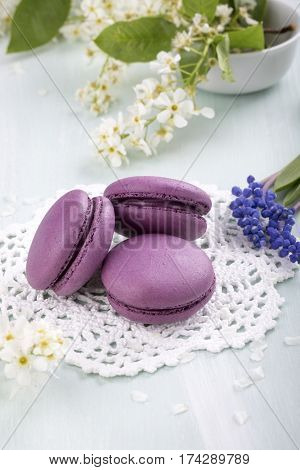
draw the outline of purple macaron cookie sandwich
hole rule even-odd
[[[203,215],[207,214],[211,207],[211,201],[208,195],[201,189],[185,182],[161,177],[149,176],[142,176],[138,177],[130,177],[116,181],[107,187],[104,194],[112,203],[115,209],[116,225],[115,231],[128,237],[148,233],[161,233],[176,236],[188,240],[194,240],[204,234],[207,226]]]
[[[34,289],[52,289],[57,295],[69,295],[75,292],[87,282],[101,265],[110,247],[114,231],[115,220],[113,207],[110,201],[104,197],[89,198],[88,194],[81,190],[74,190],[67,193],[54,203],[43,219],[38,228],[33,239],[28,255],[26,270],[27,281]]]
[[[191,242],[172,236],[160,234],[147,234],[131,238],[119,244],[110,251],[103,264],[101,274],[103,283],[107,291],[108,300],[117,313],[124,316],[133,321],[149,324],[161,324],[185,320],[198,311],[210,300],[215,288],[215,276],[211,261],[203,251]]]

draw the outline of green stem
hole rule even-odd
[[[149,125],[153,123],[156,119],[156,116],[155,116],[151,118],[150,118],[146,121],[145,126],[146,127],[148,128]]]
[[[193,84],[200,68],[203,64],[209,50],[209,48],[211,43],[212,42],[208,41],[205,46],[201,55],[201,59],[198,62],[196,66],[191,75],[190,82],[190,84]]]
[[[97,78],[101,78],[102,77],[104,73],[109,60],[109,56],[107,55],[105,60],[102,66],[101,71],[99,74],[99,77]]]
[[[196,54],[201,56],[202,54],[199,50],[192,48],[190,48],[190,51],[194,52]]]
[[[192,74],[192,73],[185,70],[183,70],[180,68],[181,73],[186,75],[191,76]]]
[[[190,63],[183,65],[181,65],[180,70],[183,70],[181,69],[189,67],[193,66],[196,66],[197,64],[197,62],[193,62],[195,63]]]

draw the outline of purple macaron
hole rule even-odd
[[[184,320],[199,311],[210,299],[215,289],[215,276],[211,261],[203,251],[191,242],[173,236],[158,234],[147,234],[131,238],[119,244],[110,251],[103,264],[101,274],[103,283],[107,291],[107,295],[110,303],[117,313],[126,317],[131,320],[148,324],[161,324]]]
[[[104,192],[104,196],[111,200],[115,210],[117,232],[128,237],[148,233],[159,233],[172,235],[188,240],[193,240],[201,236],[205,233],[207,225],[203,215],[207,214],[211,207],[210,197],[201,189],[185,182],[161,177],[149,176],[142,176],[138,177],[131,177],[119,180],[109,185]]]
[[[113,207],[110,201],[104,197],[89,198],[88,194],[81,190],[74,190],[67,193],[54,203],[43,219],[36,232],[29,250],[26,269],[27,280],[34,289],[52,289],[57,295],[69,295],[75,292],[87,282],[101,265],[110,247],[114,231],[115,220]]]

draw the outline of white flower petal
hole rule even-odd
[[[188,122],[187,121],[184,117],[179,114],[175,114],[173,118],[174,122],[174,125],[178,128],[182,128],[186,126],[187,126]]]
[[[253,383],[253,382],[250,377],[246,376],[243,376],[243,377],[235,379],[233,383],[235,389],[240,390],[248,387],[252,385]]]
[[[171,101],[167,93],[166,92],[162,92],[156,99],[155,101],[155,105],[159,106],[163,106],[167,107],[171,105]]]
[[[163,123],[167,122],[170,118],[171,116],[171,111],[167,109],[165,110],[160,112],[157,116],[157,118],[158,122]]]
[[[13,346],[14,341],[10,341],[5,344],[5,348],[0,351],[0,359],[5,362],[11,362],[15,357],[15,353],[13,348],[14,344]]]
[[[148,401],[148,395],[141,391],[135,390],[131,392],[131,397],[133,401],[140,403],[146,403],[144,402]]]
[[[260,380],[264,379],[265,375],[264,374],[263,368],[260,366],[259,367],[252,369],[249,372],[249,374],[253,381],[256,382]]]
[[[215,112],[212,108],[208,107],[202,107],[200,110],[200,114],[205,117],[209,119],[213,119],[215,116]]]
[[[194,105],[192,101],[193,100],[185,100],[181,103],[180,104],[180,111],[187,115],[192,115],[194,111]]]
[[[264,357],[264,353],[262,349],[255,351],[253,351],[250,355],[250,360],[254,361],[255,362],[260,362]]]
[[[187,405],[182,403],[177,403],[179,404],[175,404],[172,409],[173,414],[176,415],[184,413],[188,411],[188,407]]]
[[[300,345],[300,336],[296,336],[292,337],[285,337],[284,339],[284,343],[289,346],[293,346]]]
[[[31,375],[29,370],[27,369],[28,370],[23,370],[19,371],[16,377],[17,382],[22,386],[26,386],[30,385],[31,381]]]
[[[175,103],[178,103],[186,98],[186,92],[181,88],[177,88],[174,93],[174,99]]]
[[[239,411],[235,411],[233,416],[236,422],[240,425],[242,425],[246,423],[246,422],[249,418],[249,416],[247,412],[243,410]]]
[[[32,365],[35,370],[40,372],[44,372],[47,371],[48,367],[48,363],[46,358],[44,357],[37,357],[32,361]]]
[[[110,162],[113,167],[120,167],[122,164],[122,160],[120,156],[121,155],[112,155],[114,156],[110,157]]]
[[[264,338],[262,339],[261,339],[254,341],[251,342],[249,348],[251,352],[254,352],[260,350],[264,351],[267,347],[268,347],[266,342]]]
[[[16,377],[18,373],[18,368],[16,364],[14,363],[10,363],[12,364],[6,364],[4,368],[4,372],[5,376],[9,379],[12,379]]]

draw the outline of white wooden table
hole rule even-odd
[[[200,352],[191,363],[172,368],[165,367],[152,375],[143,373],[135,377],[106,379],[84,375],[80,369],[66,365],[59,367],[59,380],[52,379],[29,410],[34,396],[24,393],[9,402],[6,397],[7,387],[2,379],[0,385],[0,444],[9,449],[196,449],[246,448],[291,449],[300,446],[300,347],[288,347],[283,344],[284,335],[300,335],[300,311],[299,276],[279,286],[279,291],[286,299],[277,327],[267,335],[268,347],[262,364],[267,377],[255,387],[239,392],[233,390],[233,378],[243,372],[239,360],[248,368],[256,366],[250,362],[248,349],[234,352],[227,350],[220,354]],[[4,45],[3,40],[0,44],[0,157],[1,165],[0,180],[1,196],[42,197],[52,196],[59,188],[70,188],[76,184],[108,183],[116,179],[110,170],[92,158],[92,150],[82,124],[90,131],[98,122],[74,101],[74,90],[96,74],[96,66],[85,67],[81,45],[58,44],[38,50],[38,59],[30,53],[12,57],[3,55]],[[195,180],[228,188],[235,184],[242,184],[249,172],[261,178],[282,167],[300,151],[299,121],[300,117],[299,50],[297,58],[291,70],[278,86],[263,92],[240,97],[232,103],[233,97],[203,94],[198,98],[202,104],[214,107],[217,114],[214,121],[195,118],[189,127],[178,132],[177,136],[158,156],[151,158],[135,158],[129,166],[116,170],[118,178],[131,175],[148,174]],[[134,99],[129,86],[145,75],[145,67],[133,66],[129,73],[120,102],[114,105],[112,112]],[[15,216],[1,220],[1,227],[15,220],[24,222],[30,215],[32,208],[21,206]],[[149,394],[149,401],[145,406],[131,401],[130,392],[137,389]],[[251,417],[245,425],[239,426],[232,420],[235,410],[246,410]],[[170,410],[175,403],[186,403],[190,409],[185,414],[174,416]],[[49,74],[79,116],[80,124],[50,80]],[[25,74],[17,74],[12,70],[15,60],[22,65]],[[37,92],[42,88],[48,89],[48,94],[42,98]]]

